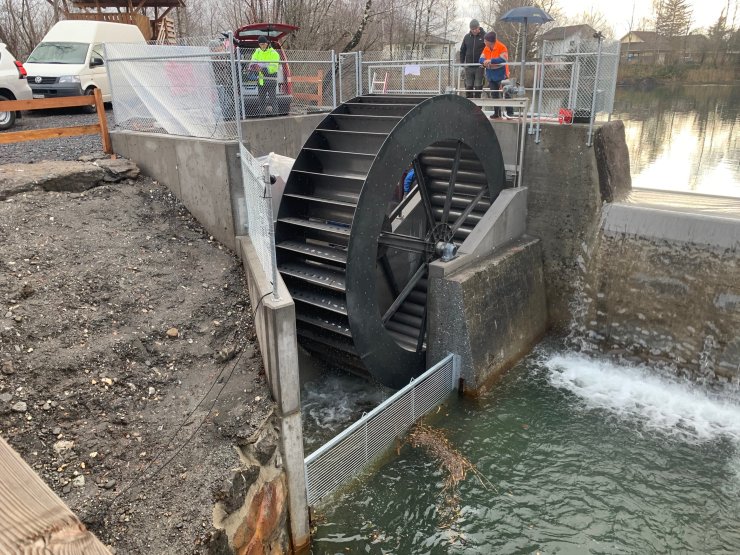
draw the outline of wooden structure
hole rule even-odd
[[[8,554],[89,555],[111,555],[110,551],[94,536],[64,503],[23,460],[4,439],[0,437],[0,506],[0,553]]]
[[[316,93],[294,90],[292,95],[294,99],[301,100],[308,102],[313,102],[317,106],[323,106],[323,72],[319,69],[315,76],[305,76],[291,75],[290,80],[291,84],[305,84],[316,88]]]
[[[175,38],[175,28],[173,20],[167,16],[175,9],[185,6],[184,0],[46,0],[54,6],[60,4],[63,18],[74,20],[93,20],[123,23],[137,25],[147,41],[156,39],[160,42],[168,41]]]
[[[35,110],[68,107],[95,106],[99,121],[97,125],[39,129],[23,131],[0,133],[0,144],[6,144],[36,140],[96,134],[100,134],[104,153],[113,154],[102,97],[99,89],[95,88],[92,95],[26,100],[0,101],[0,111]]]

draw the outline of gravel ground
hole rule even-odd
[[[0,149],[0,164],[17,163],[32,163],[44,160],[76,160],[82,155],[103,151],[99,134],[84,136],[32,141],[3,145]],[[37,129],[98,124],[97,114],[87,114],[78,108],[29,111],[23,112],[22,117],[16,120],[16,125],[6,132],[23,131]],[[114,124],[113,111],[109,108],[106,113],[109,129],[112,129]]]
[[[12,196],[0,205],[0,433],[100,539],[121,554],[205,554],[211,538],[214,497],[239,461],[237,446],[249,441],[273,411],[256,342],[243,271],[239,259],[212,239],[167,189],[146,177],[133,181],[98,187],[82,193],[36,191]],[[89,153],[73,139],[61,142],[66,148],[43,146],[68,159]],[[87,115],[53,115],[54,121],[84,121]],[[42,118],[24,119],[25,126],[41,122]],[[48,149],[34,158],[50,158]]]

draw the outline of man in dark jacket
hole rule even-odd
[[[485,45],[484,40],[484,31],[480,26],[478,20],[474,19],[470,21],[470,32],[464,36],[460,50],[460,64],[477,64],[474,66],[466,66],[464,69],[466,96],[469,98],[480,98],[483,85],[484,68],[478,64]]]

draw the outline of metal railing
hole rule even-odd
[[[460,356],[451,354],[442,360],[321,447],[305,458],[305,467],[308,502],[312,506],[362,472],[367,466],[381,455],[422,416],[442,403],[458,385],[460,374]]]

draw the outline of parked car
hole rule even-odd
[[[28,100],[32,98],[32,92],[27,82],[25,68],[7,49],[5,43],[0,43],[0,101],[7,100]],[[14,125],[16,118],[20,116],[20,112],[12,111],[0,112],[0,130],[8,129]]]
[[[259,37],[265,36],[270,40],[270,44],[279,54],[282,61],[287,62],[287,58],[281,44],[289,34],[297,31],[300,27],[278,23],[255,23],[241,27],[234,32],[234,41],[237,47],[244,49],[257,49]],[[260,109],[256,77],[252,76],[248,68],[252,50],[248,50],[242,55],[245,62],[241,73],[242,83],[242,94],[246,115],[260,115]],[[276,109],[272,115],[284,115],[289,113],[292,100],[292,86],[290,80],[290,70],[287,63],[279,63],[277,79]]]
[[[55,24],[36,47],[24,64],[28,72],[28,81],[32,89],[34,98],[49,98],[87,94],[92,94],[95,88],[99,88],[104,102],[111,102],[111,91],[107,71],[105,67],[104,43],[146,43],[144,37],[137,26],[128,24],[86,20],[65,20]]]

